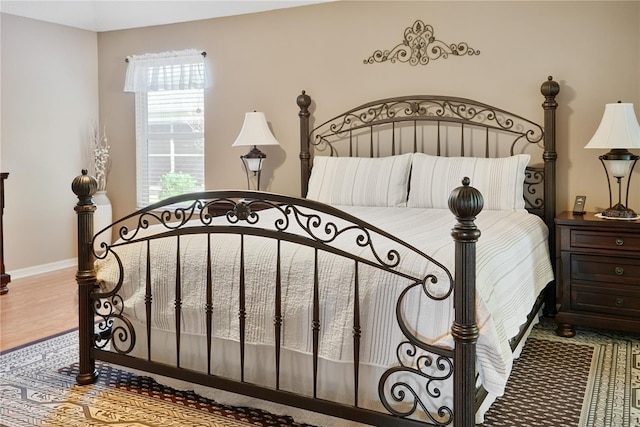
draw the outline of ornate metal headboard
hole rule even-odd
[[[525,179],[525,203],[528,210],[544,218],[545,206],[555,203],[555,184],[547,191],[544,185],[546,178],[554,180],[555,174],[547,174],[549,167],[544,167],[547,162],[554,163],[556,158],[554,127],[545,122],[544,126],[504,110],[469,99],[440,96],[410,96],[385,99],[363,104],[326,121],[309,131],[309,106],[312,99],[304,92],[296,99],[300,108],[301,128],[301,164],[302,196],[306,195],[311,167],[312,153],[337,156],[379,157],[410,152],[423,152],[434,155],[447,156],[500,157],[529,151],[532,146],[543,149],[541,159],[544,163],[536,163],[527,168]],[[542,86],[542,93],[553,100],[557,92],[557,84],[549,78]],[[553,112],[556,105],[551,105]]]
[[[557,158],[555,136],[555,112],[557,107],[556,96],[559,92],[559,86],[550,75],[542,85],[544,120],[541,125],[505,110],[469,99],[440,96],[408,96],[385,99],[366,103],[336,116],[311,129],[309,108],[312,99],[304,91],[296,98],[299,108],[300,130],[301,196],[306,197],[313,153],[335,156],[379,157],[410,152],[423,152],[434,155],[451,156],[500,157],[526,152],[532,148],[537,148],[538,152],[532,158],[541,158],[542,163],[534,163],[527,168],[525,175],[525,205],[530,212],[540,216],[551,230],[555,228],[554,221],[556,210],[556,180],[555,163]],[[548,237],[552,260],[555,260],[555,235],[552,231]]]

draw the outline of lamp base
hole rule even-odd
[[[607,209],[602,212],[602,216],[606,217],[617,218],[635,218],[637,217],[636,213],[632,210],[619,203]]]

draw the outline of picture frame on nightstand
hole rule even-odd
[[[577,196],[576,197],[572,213],[575,215],[584,215],[585,212],[586,196],[579,196],[581,195]]]

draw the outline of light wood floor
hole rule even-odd
[[[70,268],[50,273],[13,280],[8,284],[9,292],[0,296],[0,352],[62,332],[75,328],[78,324],[77,303],[77,288],[75,280],[76,268]]]

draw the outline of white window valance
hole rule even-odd
[[[141,55],[134,55],[127,57],[128,64],[125,81],[124,92],[150,92],[168,90],[202,89],[206,87],[206,75],[204,67],[204,57],[202,53],[194,49],[157,53],[149,53]]]

